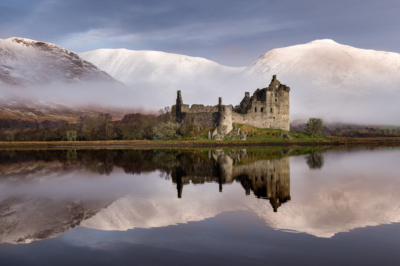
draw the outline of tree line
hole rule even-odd
[[[0,141],[90,141],[113,140],[142,140],[165,139],[179,139],[186,129],[174,121],[169,107],[160,110],[158,115],[135,113],[125,115],[121,120],[113,121],[111,114],[101,114],[97,116],[89,116],[81,117],[77,123],[70,123],[66,121],[43,121],[43,122],[0,119]]]
[[[291,131],[296,131],[310,133],[311,135],[316,134],[326,136],[349,137],[400,137],[400,127],[388,129],[384,129],[376,127],[350,126],[335,127],[331,127],[324,125],[322,119],[310,118],[308,122],[306,123],[293,126],[290,127]]]

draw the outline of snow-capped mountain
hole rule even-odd
[[[397,103],[400,99],[400,54],[373,50],[360,49],[337,43],[331,40],[317,40],[310,43],[271,50],[263,55],[256,61],[244,70],[245,75],[251,80],[256,87],[261,87],[268,83],[272,75],[276,75],[281,82],[291,87],[290,99],[291,103],[291,119],[306,119],[310,117],[320,117],[332,122],[336,121],[362,123],[389,124],[400,124],[400,110]]]
[[[400,124],[400,107],[397,103],[400,99],[400,54],[387,52],[361,49],[339,44],[331,40],[317,40],[309,43],[270,50],[248,67],[227,67],[203,58],[153,51],[135,51],[123,49],[103,49],[77,54],[56,45],[19,38],[0,40],[0,85],[0,89],[8,84],[28,85],[32,88],[29,93],[18,93],[29,99],[36,97],[41,100],[52,102],[64,101],[105,105],[121,106],[157,110],[165,106],[170,106],[176,101],[176,91],[181,90],[184,103],[194,104],[217,105],[219,96],[223,98],[223,103],[238,105],[247,90],[250,94],[257,89],[267,87],[273,75],[277,75],[278,80],[290,87],[291,120],[304,120],[310,117],[321,117],[330,122],[336,122],[374,124]],[[41,85],[60,81],[71,84],[86,84],[72,81],[94,81],[103,86],[81,86],[73,90],[63,87],[45,87]],[[118,90],[115,86],[103,85],[117,80],[126,84],[131,90]]]
[[[245,68],[240,68],[228,67],[220,65],[215,62],[202,58],[162,52],[156,51],[136,51],[124,49],[100,49],[93,51],[85,52],[79,54],[82,58],[92,63],[118,80],[128,85],[134,85],[140,83],[156,83],[169,85],[171,84],[179,84],[189,82],[204,82],[203,77],[208,79],[213,77],[218,78],[230,76],[237,74]]]
[[[135,93],[135,97],[132,97],[132,104],[146,108],[152,108],[157,110],[162,107],[171,105],[176,99],[176,90],[183,90],[183,97],[190,102],[195,103],[195,102],[213,105],[218,104],[218,98],[227,94],[225,83],[237,78],[242,72],[244,68],[225,67],[209,60],[201,58],[155,51],[135,51],[123,49],[101,49],[93,51],[78,54],[83,58],[105,71],[118,80],[129,86]]]
[[[245,73],[255,78],[261,79],[266,82],[269,81],[271,75],[277,75],[282,81],[290,83],[294,88],[299,83],[310,86],[315,86],[319,89],[324,90],[334,88],[356,94],[361,94],[365,93],[367,89],[376,88],[382,90],[394,89],[395,86],[389,85],[400,85],[400,54],[380,51],[360,49],[337,43],[332,40],[324,39],[326,40],[316,40],[309,43],[282,48],[274,49],[265,53],[256,61],[245,69]]]
[[[0,38],[0,84],[15,85],[40,85],[58,82],[65,82],[69,83],[79,81],[116,82],[113,78],[105,72],[100,70],[93,64],[81,59],[76,53],[51,43],[41,42],[23,38],[10,38],[4,40]]]

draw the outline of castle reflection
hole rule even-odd
[[[173,183],[176,183],[178,198],[182,198],[183,189],[184,185],[191,184],[203,184],[207,182],[214,182],[219,184],[219,191],[222,192],[224,184],[230,184],[236,181],[240,183],[244,189],[246,195],[251,195],[251,190],[256,197],[268,200],[269,201],[275,213],[281,205],[291,199],[290,194],[290,162],[289,157],[285,157],[276,159],[260,160],[253,156],[250,159],[246,149],[232,150],[227,151],[219,150],[208,151],[208,160],[198,158],[197,162],[186,163],[183,160],[180,165],[173,169],[171,175]]]
[[[276,212],[281,205],[290,200],[290,155],[308,154],[309,150],[300,148],[270,147],[252,147],[245,149],[150,149],[146,150],[128,149],[48,149],[0,150],[0,225],[0,242],[17,243],[28,243],[34,240],[50,238],[65,232],[96,216],[103,217],[101,212],[112,211],[108,217],[117,218],[132,215],[125,211],[133,207],[142,219],[136,223],[127,217],[125,222],[131,225],[125,228],[132,228],[141,224],[146,227],[152,227],[152,217],[159,215],[157,222],[171,219],[176,222],[187,221],[186,215],[197,217],[209,217],[226,210],[231,210],[240,205],[252,209],[251,204],[254,200],[254,196],[260,199],[261,205]],[[178,198],[185,198],[184,187],[189,184],[215,183],[215,190],[223,191],[225,185],[235,183],[243,187],[243,196],[252,195],[245,200],[240,197],[240,188],[217,198],[213,196],[208,198],[196,192],[202,190],[195,187],[192,195],[196,201],[205,202],[204,209],[193,211],[190,201],[176,201],[165,184],[172,182],[176,186]],[[166,181],[144,178],[132,178],[126,175],[148,174],[157,172]],[[229,200],[228,206],[216,201],[237,198],[237,204]],[[154,206],[160,206],[166,203],[163,208],[151,211]],[[100,221],[92,226],[96,228],[104,223]],[[122,211],[118,208],[119,204],[125,204]],[[207,187],[204,191],[211,189]]]

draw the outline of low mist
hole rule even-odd
[[[69,84],[61,83],[42,86],[16,87],[10,87],[4,86],[0,87],[0,97],[8,102],[1,105],[15,105],[20,101],[29,100],[38,105],[52,106],[52,104],[65,105],[70,108],[86,108],[95,106],[100,108],[121,109],[131,112],[154,113],[164,107],[174,105],[176,101],[177,91],[181,90],[184,103],[191,104],[218,105],[218,97],[222,97],[223,104],[238,105],[243,98],[246,91],[252,95],[257,88],[263,88],[268,86],[272,77],[268,77],[263,80],[244,75],[237,75],[220,79],[214,78],[162,84],[158,82],[148,83],[143,82],[129,85],[106,83],[87,83]],[[291,121],[305,121],[310,117],[318,117],[329,123],[350,123],[374,125],[400,125],[400,91],[395,85],[387,84],[369,84],[369,88],[362,84],[360,88],[350,88],[334,86],[322,88],[315,84],[278,76],[278,80],[291,88],[290,95],[290,107]],[[10,100],[15,99],[14,103]]]

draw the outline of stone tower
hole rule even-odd
[[[233,129],[232,122],[232,107],[231,105],[227,105],[229,106],[222,105],[222,99],[220,96],[219,101],[218,110],[219,114],[218,133],[219,134],[227,134]]]
[[[181,91],[179,90],[177,91],[176,108],[176,122],[181,123],[182,121],[182,108],[183,102],[181,94]]]

